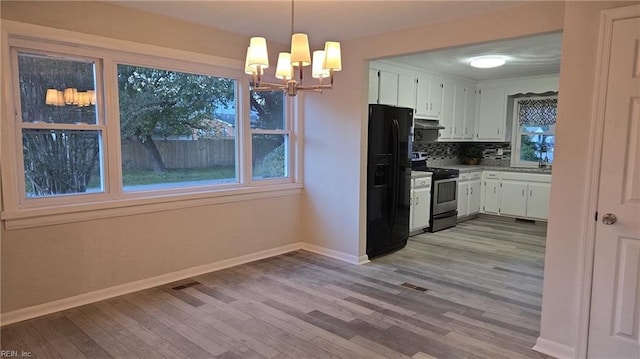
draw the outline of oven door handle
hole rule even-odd
[[[389,218],[390,222],[389,225],[392,226],[394,225],[397,219],[399,193],[398,183],[399,185],[399,150],[400,152],[399,143],[399,124],[397,119],[393,119],[392,122],[392,169],[393,173],[391,174],[392,178],[392,199],[391,203],[392,205],[390,209],[391,211]]]

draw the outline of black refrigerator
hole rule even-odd
[[[369,104],[368,135],[367,192],[367,247],[366,252],[369,258],[384,254],[401,248],[406,245],[409,234],[411,163],[410,157],[411,149],[411,138],[410,134],[413,118],[413,109],[375,104]]]

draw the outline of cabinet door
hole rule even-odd
[[[397,106],[402,107],[407,107],[412,109],[416,109],[416,80],[415,76],[411,76],[403,74],[399,74],[398,79],[398,93]]]
[[[429,112],[430,116],[438,119],[441,115],[441,110],[443,98],[443,79],[437,76],[432,76],[429,86],[430,86],[429,93],[430,103],[431,101]]]
[[[464,83],[456,82],[454,88],[453,111],[453,120],[452,139],[461,139],[464,137],[465,115],[466,109],[465,104],[466,100],[465,91],[466,89]]]
[[[501,188],[502,192],[500,210],[500,214],[522,217],[526,217],[527,201],[527,184],[522,182],[503,181]]]
[[[454,81],[444,79],[442,86],[442,104],[439,123],[445,127],[445,129],[440,131],[441,137],[443,139],[452,139],[454,134],[454,109],[455,95],[456,85]]]
[[[505,87],[497,87],[495,88],[484,88],[479,90],[479,107],[478,120],[476,124],[476,138],[479,140],[490,140],[505,141],[506,110],[506,101],[507,99]]]
[[[464,124],[463,139],[473,139],[474,137],[476,125],[476,91],[475,86],[467,85],[465,88],[465,105]]]
[[[417,76],[416,101],[416,116],[420,116],[428,118],[439,119],[442,105],[442,81],[439,77],[425,73],[419,73]]]
[[[412,221],[412,230],[414,230],[429,227],[430,203],[431,196],[430,192],[430,188],[418,188],[413,190],[414,194],[413,199],[414,199],[413,206],[414,211]]]
[[[480,212],[481,198],[481,180],[471,180],[469,184],[468,214],[470,215],[475,214]]]
[[[368,103],[371,104],[377,104],[378,102],[378,70],[374,68],[370,68],[369,71],[369,84]]]
[[[397,106],[398,96],[398,74],[396,73],[380,70],[379,73],[379,94],[378,103],[383,104]]]
[[[469,212],[469,208],[468,207],[469,203],[468,198],[469,200],[469,190],[468,181],[459,181],[457,191],[458,189],[458,199],[457,204],[458,218],[467,216]]]
[[[529,183],[528,187],[527,210],[527,217],[539,219],[548,219],[548,213],[550,193],[550,183]]]
[[[485,188],[483,202],[483,212],[486,213],[499,214],[500,208],[500,199],[501,195],[500,186],[500,180],[485,180],[484,184]]]
[[[410,201],[410,215],[409,222],[410,230],[411,232],[414,228],[413,221],[415,209],[415,190],[413,189],[414,185],[414,180],[411,180]]]

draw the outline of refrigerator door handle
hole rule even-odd
[[[399,123],[397,119],[392,119],[392,146],[393,150],[392,155],[392,169],[393,173],[391,174],[392,178],[392,201],[391,212],[389,217],[390,221],[390,225],[393,226],[397,219],[398,203],[399,197],[398,193],[399,191],[398,187],[399,183],[399,150],[400,152],[399,143]]]

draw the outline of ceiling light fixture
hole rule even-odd
[[[251,76],[251,88],[255,91],[263,91],[280,90],[284,91],[290,96],[296,96],[298,90],[309,90],[320,92],[324,89],[331,89],[334,81],[334,72],[341,70],[341,51],[339,42],[327,41],[323,50],[313,51],[313,62],[310,54],[308,36],[303,33],[294,33],[294,1],[291,1],[291,53],[281,52],[278,58],[275,77],[284,81],[279,84],[263,82],[262,77],[265,69],[269,67],[268,54],[265,37],[251,37],[245,63],[245,73]],[[317,84],[303,85],[303,67],[312,65],[312,77],[318,79]],[[299,69],[295,74],[295,67]]]
[[[504,58],[499,56],[487,56],[483,57],[473,58],[470,64],[471,66],[477,68],[493,68],[501,66],[505,64],[506,62]]]

